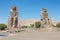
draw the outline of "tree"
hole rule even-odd
[[[40,22],[35,22],[35,26],[36,28],[40,28],[41,24]]]
[[[57,23],[56,27],[59,28],[60,27],[60,23]]]
[[[6,30],[4,29],[8,27],[4,24],[0,24],[0,30]]]

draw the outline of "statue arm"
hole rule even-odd
[[[18,17],[18,13],[17,14],[16,12],[15,17]]]

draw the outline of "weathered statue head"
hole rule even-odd
[[[42,8],[42,10],[43,12],[47,12],[46,8]]]
[[[10,9],[10,11],[16,11],[16,9],[17,11],[16,6],[11,6]]]
[[[40,15],[41,19],[48,18],[48,14],[46,9],[44,8],[43,7]]]

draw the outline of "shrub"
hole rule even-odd
[[[40,28],[41,24],[40,22],[35,22],[35,26],[36,28]]]
[[[33,28],[34,26],[34,24],[30,24],[30,27]]]
[[[20,28],[27,28],[29,26],[23,26]]]
[[[52,24],[53,27],[57,27],[56,26]]]
[[[5,28],[8,27],[4,24],[0,24],[0,30],[5,30]]]
[[[57,23],[56,27],[59,28],[60,27],[60,23]]]

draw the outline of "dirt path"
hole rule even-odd
[[[25,32],[17,33],[16,35],[7,37],[1,38],[0,40],[60,40],[60,32],[46,32],[34,31],[30,32],[32,31],[28,32],[29,31]]]

